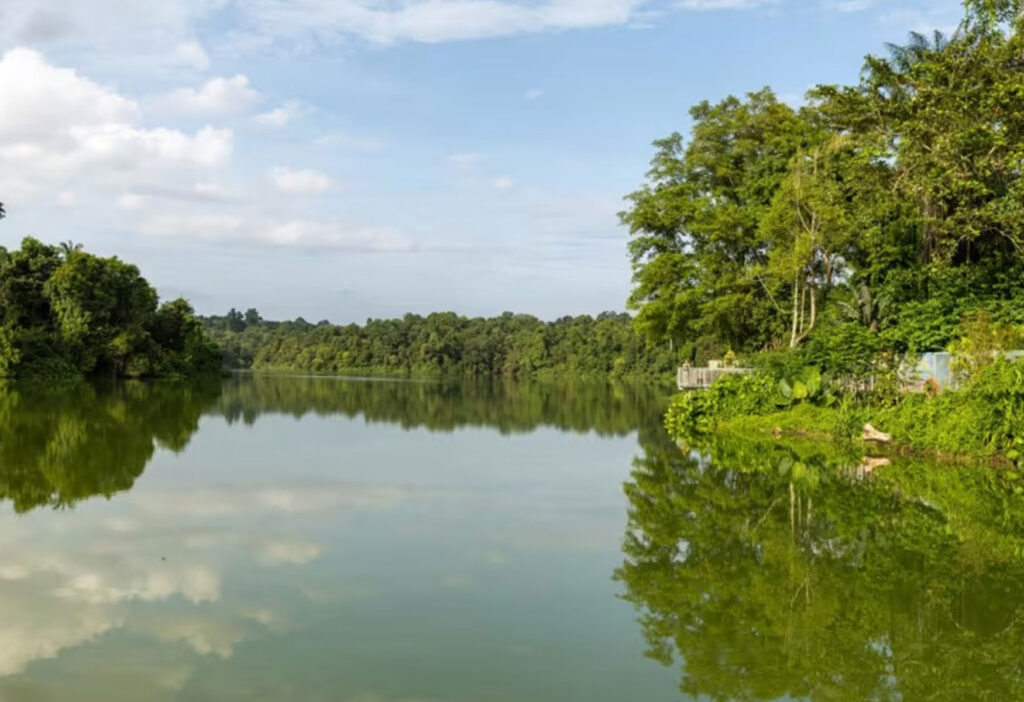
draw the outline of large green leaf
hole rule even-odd
[[[822,384],[822,379],[820,369],[815,366],[809,366],[803,369],[800,379],[802,383],[806,386],[809,397],[815,397],[820,391]]]
[[[784,476],[788,474],[793,467],[794,463],[794,459],[790,456],[785,456],[779,461],[778,471],[779,475]]]
[[[808,388],[801,380],[795,380],[792,386],[792,395],[795,400],[805,400],[808,396]]]
[[[781,379],[778,384],[780,395],[790,401],[794,396],[792,387],[785,379]]]

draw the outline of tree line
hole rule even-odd
[[[264,320],[254,308],[244,313],[233,309],[225,315],[201,318],[205,330],[222,350],[228,367],[330,373],[357,373],[397,375],[452,375],[516,377],[571,376],[663,376],[673,370],[675,355],[666,345],[652,346],[634,330],[629,314],[608,312],[596,316],[577,316],[546,322],[531,316],[506,313],[494,318],[468,318],[452,312],[435,313],[424,316],[409,314],[400,319],[370,319],[364,324],[335,325],[325,321],[313,325],[302,318],[278,323]]]
[[[701,360],[732,350],[737,353],[797,349],[827,368],[885,352],[940,350],[958,338],[964,317],[980,310],[995,325],[1024,325],[1024,36],[1024,0],[966,0],[963,20],[952,36],[912,34],[907,46],[890,46],[886,56],[868,56],[857,85],[822,85],[810,91],[803,107],[787,106],[769,89],[694,106],[689,138],[676,133],[655,143],[656,152],[645,184],[630,196],[621,220],[628,227],[635,285],[628,304],[637,311],[637,328],[649,341],[674,343],[684,359]]]
[[[143,278],[137,268],[114,257],[104,258],[83,251],[80,246],[69,242],[56,246],[46,245],[33,238],[25,238],[18,249],[8,250],[0,246],[0,377],[60,377],[82,375],[97,375],[137,377],[204,374],[219,371],[220,354],[207,338],[188,303],[181,298],[160,304],[155,289]]]

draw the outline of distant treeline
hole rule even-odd
[[[226,366],[233,368],[315,372],[434,376],[452,374],[525,378],[552,376],[666,377],[673,369],[675,355],[667,344],[655,348],[635,332],[629,314],[603,313],[595,318],[588,316],[565,317],[549,323],[530,316],[507,313],[494,318],[466,318],[450,312],[422,316],[409,314],[400,319],[369,320],[363,325],[312,324],[300,318],[289,322],[265,322],[254,308],[244,313],[232,309],[227,315],[201,318],[206,332],[221,348]]]
[[[187,301],[180,299],[160,304],[155,290],[141,275],[138,268],[115,257],[103,258],[85,252],[71,242],[51,247],[31,238],[25,238],[19,249],[8,250],[0,245],[0,377],[63,377],[81,375],[100,375],[122,377],[191,376],[218,371],[218,352],[203,333]]]

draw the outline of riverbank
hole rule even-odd
[[[677,395],[666,414],[666,427],[675,440],[687,441],[696,436],[721,432],[738,435],[774,434],[843,442],[859,441],[866,423],[891,436],[893,450],[920,452],[951,458],[966,457],[1008,463],[1019,463],[1024,445],[1024,363],[1002,360],[991,364],[958,390],[934,393],[900,393],[846,394],[828,387],[827,382],[809,389],[802,383],[797,396],[785,397],[779,390],[780,382],[764,374],[724,378],[706,391]]]

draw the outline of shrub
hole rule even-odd
[[[984,455],[1001,454],[1016,460],[1024,439],[1024,363],[1000,359],[981,368],[963,389],[938,394],[933,397],[923,394],[906,394],[893,406],[876,408],[879,423],[890,432],[897,443],[918,448],[953,453]]]
[[[852,396],[845,396],[836,408],[831,434],[838,440],[849,440],[859,435],[867,419],[867,413],[865,407]]]
[[[977,376],[1001,354],[1019,348],[1024,341],[1021,327],[1015,325],[996,323],[985,309],[978,309],[964,317],[958,330],[959,336],[949,346],[949,350],[953,355],[952,370],[962,380],[969,380]]]
[[[875,361],[882,347],[882,340],[878,333],[871,330],[858,323],[845,323],[828,328],[815,336],[809,341],[805,353],[805,359],[809,363],[825,369],[835,376],[863,380],[874,373]]]
[[[695,433],[699,434],[711,432],[717,423],[737,416],[766,414],[776,409],[777,383],[771,376],[762,373],[748,374],[730,374],[720,377],[708,390],[682,393],[673,400],[666,415],[666,427],[673,436],[687,436]]]

